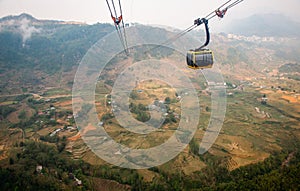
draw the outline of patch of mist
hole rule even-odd
[[[23,18],[21,19],[13,20],[9,20],[2,23],[0,23],[0,32],[4,32],[3,31],[8,29],[8,30],[19,33],[22,37],[22,46],[25,47],[26,43],[26,41],[30,39],[34,33],[40,33],[41,31],[41,29],[37,28],[31,24],[32,21],[27,18]]]
[[[29,40],[31,38],[32,34],[36,33],[40,33],[41,31],[40,29],[36,28],[35,27],[30,25],[30,20],[29,20],[25,18],[21,19],[23,20],[18,21],[19,27],[18,26],[19,31],[22,36],[22,46],[24,47],[27,40]]]

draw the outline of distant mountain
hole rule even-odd
[[[41,20],[37,19],[27,14],[22,14],[18,16],[10,16],[0,19],[0,89],[8,93],[10,88],[14,86],[13,84],[23,84],[23,87],[31,87],[38,88],[38,84],[47,84],[50,86],[58,83],[54,80],[64,81],[65,84],[70,84],[74,79],[69,79],[67,74],[74,71],[89,48],[104,36],[114,31],[114,27],[109,24],[102,24],[88,25],[83,23],[67,22],[61,21]],[[61,76],[67,79],[60,79]]]
[[[5,25],[12,26],[14,22],[13,21],[15,21],[15,22],[25,20],[30,21],[31,24],[35,25],[39,25],[56,24],[77,24],[86,25],[85,23],[77,22],[68,22],[64,21],[50,20],[40,20],[35,18],[31,15],[26,13],[23,13],[19,15],[12,15],[1,18],[0,19],[0,23],[1,25]]]
[[[25,67],[29,69],[39,69],[47,73],[55,73],[63,65],[67,70],[78,64],[82,57],[90,47],[101,38],[114,30],[113,26],[109,24],[101,24],[89,25],[81,23],[45,20],[39,20],[27,14],[22,14],[17,16],[8,16],[0,19],[0,68],[4,69],[13,68],[20,68]]]
[[[299,30],[300,32],[300,23],[298,23],[283,15],[279,14],[271,14],[257,15],[257,14],[247,18],[239,20],[236,20],[230,24],[227,30],[227,32],[246,36],[250,36],[254,35],[259,36],[263,36],[284,37],[299,37],[300,35]]]
[[[39,21],[32,16],[28,14],[24,13],[21,14],[16,16],[12,15],[4,17],[0,19],[0,23],[9,22],[12,20],[17,20],[26,19],[34,21]]]
[[[24,87],[28,89],[35,88],[33,92],[40,87],[38,85],[57,86],[59,81],[60,86],[71,87],[77,67],[83,57],[92,45],[94,45],[97,41],[115,30],[114,26],[110,24],[99,24],[89,25],[82,23],[46,20],[39,20],[27,14],[23,14],[16,16],[10,16],[0,19],[0,92],[16,92],[15,87]],[[278,63],[289,63],[300,62],[300,44],[293,39],[277,42],[277,38],[271,38],[267,41],[262,38],[230,38],[225,34],[212,34],[212,40],[210,47],[215,53],[215,57],[217,61],[224,69],[228,75],[238,75],[238,78],[244,78],[244,76],[254,76],[267,67],[272,69],[278,67]],[[162,42],[178,33],[178,31],[170,30],[170,28],[162,28],[140,25],[139,29],[144,38],[152,35],[152,39],[156,38],[158,42]],[[266,34],[263,27],[262,29],[253,24],[253,31],[262,32],[253,34],[265,36],[272,36],[272,34]],[[189,34],[204,41],[204,32],[194,31]],[[270,58],[281,62],[270,62]],[[252,17],[253,21],[260,20]],[[249,29],[249,35],[253,35]],[[258,45],[256,41],[262,41]],[[189,48],[193,48],[192,44]]]

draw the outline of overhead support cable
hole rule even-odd
[[[125,50],[126,54],[130,53],[128,52],[128,48],[127,39],[125,26],[124,21],[122,8],[120,0],[119,1],[120,13],[122,17],[122,21],[121,19],[122,23],[122,25],[124,34],[124,38],[125,48],[126,46]]]
[[[184,30],[172,37],[168,39],[164,42],[159,45],[156,46],[152,48],[145,52],[149,52],[160,47],[168,44],[174,41],[175,41],[183,36],[196,28],[202,24],[203,24],[202,20],[204,19],[208,21],[217,16],[216,11],[221,9],[224,7],[225,7],[224,10],[226,10],[226,11],[231,8],[235,6],[244,1],[245,0],[237,0],[230,4],[229,3],[233,0],[229,0],[223,4],[215,10],[213,11],[205,17],[201,19],[202,18],[199,18],[195,20],[193,25]],[[224,6],[229,5],[226,7]]]
[[[129,54],[128,49],[127,41],[126,30],[123,18],[123,13],[120,0],[118,0],[118,3],[120,11],[120,16],[118,16],[117,10],[115,5],[114,0],[111,0],[111,6],[110,3],[107,1],[109,0],[106,0],[106,2],[108,6],[112,19],[113,19],[116,30],[121,43],[126,54],[127,55]]]

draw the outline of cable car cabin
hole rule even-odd
[[[191,50],[187,52],[187,57],[186,55],[187,63],[188,67],[194,69],[199,69],[212,68],[213,64],[213,53],[211,50],[207,49],[203,49],[199,50]]]

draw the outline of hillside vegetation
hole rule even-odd
[[[179,58],[175,51],[168,49],[156,49],[146,55],[140,53],[153,48],[140,46],[130,49],[132,54],[126,57],[121,53],[110,60],[96,84],[95,104],[100,124],[115,141],[132,148],[150,148],[166,141],[177,129],[181,116],[181,99],[185,98],[185,92],[177,92],[171,85],[155,79],[137,82],[129,97],[129,109],[133,118],[140,122],[149,121],[152,110],[159,110],[163,112],[165,119],[160,130],[145,136],[130,132],[120,126],[114,115],[115,110],[120,111],[124,108],[114,105],[111,94],[114,83],[125,68],[149,58],[153,58],[179,66],[190,79],[199,96],[200,110],[199,123],[194,137],[185,149],[172,160],[162,165],[142,170],[124,169],[110,165],[95,155],[82,139],[75,122],[77,115],[86,115],[92,108],[90,102],[84,105],[84,113],[73,113],[72,102],[72,85],[77,68],[86,52],[100,39],[114,30],[114,26],[107,24],[88,25],[81,23],[74,23],[59,21],[43,21],[26,14],[11,16],[0,19],[0,190],[159,190],[299,190],[300,164],[300,70],[299,66],[300,60],[298,37],[283,36],[251,37],[221,33],[212,35],[212,41],[210,47],[215,53],[215,66],[221,69],[226,85],[227,105],[223,127],[217,139],[210,150],[203,155],[199,155],[199,143],[202,139],[208,125],[212,111],[211,100],[211,92],[205,78],[192,70],[181,66],[186,64]],[[162,40],[174,34],[164,29],[148,26],[139,26],[141,34],[147,36],[148,32]],[[162,67],[160,71],[176,81],[172,71],[168,71],[166,67]],[[190,33],[197,38],[203,38],[200,31]],[[95,127],[91,126],[85,131],[93,133]],[[114,154],[119,155],[123,150]]]

